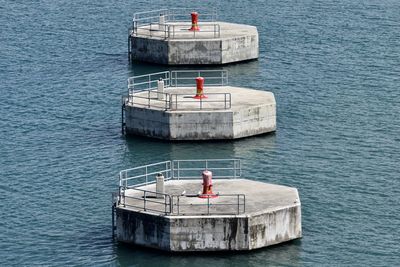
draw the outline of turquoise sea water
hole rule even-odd
[[[1,206],[0,229],[0,266],[262,266],[398,266],[400,262],[400,183],[399,179],[400,161],[400,2],[394,0],[294,1],[139,1],[113,0],[83,1],[40,0],[22,1],[0,0],[0,200]],[[217,7],[221,20],[256,25],[260,35],[260,57],[258,61],[223,66],[230,73],[230,84],[273,91],[278,104],[278,128],[276,134],[254,137],[232,142],[202,143],[169,143],[140,138],[124,138],[120,132],[120,96],[126,92],[126,78],[132,75],[168,69],[163,66],[140,64],[129,65],[127,57],[127,30],[134,12],[164,7],[200,6]],[[303,216],[303,238],[297,241],[249,253],[185,255],[173,255],[119,245],[111,239],[111,192],[117,189],[117,174],[120,169],[167,159],[208,158],[243,158],[244,175],[268,182],[298,187],[301,196]]]

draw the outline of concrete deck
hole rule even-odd
[[[191,25],[190,23],[179,23],[180,27],[173,23],[167,23],[167,25],[171,25],[169,35],[163,31],[154,30],[150,31],[148,26],[139,27],[136,35],[131,35],[130,38],[131,45],[130,46],[132,59],[142,61],[160,64],[175,65],[199,65],[204,64],[209,65],[220,64],[224,64],[246,60],[257,59],[259,55],[259,41],[257,28],[253,26],[222,22],[214,22],[220,26],[220,35],[215,35],[213,23],[205,23],[199,22],[201,30],[197,32],[188,31]],[[156,24],[155,28],[159,28]]]
[[[251,89],[241,87],[225,86],[204,87],[204,94],[209,97],[201,100],[203,110],[220,110],[225,108],[224,102],[230,100],[225,98],[224,93],[231,94],[231,108],[226,108],[234,111],[238,111],[244,108],[248,108],[249,107],[275,104],[275,100],[274,96],[271,92]],[[192,98],[196,93],[196,87],[169,87],[164,90],[164,93],[173,94],[179,94],[177,98],[177,103],[175,102],[175,98],[172,99],[173,103],[171,112],[175,112],[176,110],[183,110],[191,112],[199,112],[200,104],[200,100]],[[150,109],[165,110],[165,101],[161,101],[157,100],[157,92],[155,91],[150,93],[151,99],[151,105]],[[144,98],[136,98],[134,101],[134,106],[142,107],[148,105],[149,101],[145,99],[148,95],[148,92],[135,93],[135,96],[139,96]]]
[[[220,86],[218,87],[204,87],[204,93],[209,97],[200,101],[191,97],[195,94],[195,87],[166,88],[164,92],[171,94],[180,94],[171,98],[172,104],[157,100],[157,92],[152,92],[148,100],[148,92],[142,92],[136,93],[133,102],[126,105],[126,130],[127,134],[139,135],[169,140],[211,140],[236,139],[276,131],[276,105],[274,95],[270,92],[245,88],[228,86]],[[220,93],[230,94],[231,100],[231,106],[229,109],[229,96]]]
[[[239,208],[240,215],[249,215],[281,209],[299,203],[299,199],[297,189],[285,186],[271,184],[244,179],[237,179],[223,180],[213,180],[213,192],[222,194],[245,194],[245,213],[242,205]],[[178,195],[185,191],[187,195],[195,195],[202,191],[202,179],[196,180],[172,180],[165,182],[165,194]],[[185,197],[183,195],[180,199],[180,214],[200,215],[207,213],[207,206],[208,200],[196,197]],[[236,196],[222,197],[210,198],[209,202],[212,206],[210,210],[211,213],[234,214],[238,211],[238,201]],[[159,212],[153,211],[162,209],[163,205],[149,202],[146,205],[149,210],[148,212],[153,214],[164,215],[162,211]],[[143,192],[131,189],[129,189],[124,193],[128,196],[132,196],[139,198],[143,198]],[[126,204],[139,207],[143,205],[143,200],[139,200],[126,198]],[[139,189],[151,191],[156,191],[155,184],[139,187]],[[150,200],[164,202],[164,199],[154,199],[152,194]],[[130,210],[140,211],[144,209],[126,207]],[[174,203],[174,211],[177,211],[177,203]],[[242,198],[239,204],[243,203]]]
[[[198,39],[222,39],[245,36],[252,34],[257,35],[257,29],[255,26],[240,24],[223,22],[218,21],[218,22],[199,22],[200,31],[188,31],[191,27],[191,22],[181,22],[177,23],[173,22],[168,22],[164,25],[173,25],[174,32],[171,30],[169,34],[171,39],[187,40]],[[159,31],[157,27],[153,26],[151,27],[156,30],[151,30],[151,37],[149,34],[150,26],[143,26],[138,28],[137,35],[135,36],[144,38],[155,39],[165,39],[169,35],[166,36],[164,31]],[[214,24],[218,24],[220,28],[220,35],[216,36],[214,32]]]

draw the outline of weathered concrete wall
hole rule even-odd
[[[196,64],[200,65],[207,64],[222,64],[221,40],[172,40],[168,42],[168,64],[176,65],[183,64],[188,64],[192,65]]]
[[[171,218],[170,237],[171,241],[170,245],[171,251],[206,251],[229,250],[249,250],[248,223],[248,217],[213,217],[197,217]]]
[[[233,111],[231,110],[207,111],[190,112],[184,111],[166,111],[135,107],[130,106],[126,106],[126,128],[127,134],[138,135],[169,140],[210,140],[235,139],[275,131],[276,129],[276,116],[274,103],[262,106],[252,107]]]
[[[141,61],[156,63],[161,64],[169,64],[168,59],[168,43],[161,39],[157,39],[138,37],[132,37],[131,40],[131,47],[132,55],[133,59]]]
[[[257,59],[259,55],[259,46],[258,33],[253,35],[231,38],[222,40],[221,47],[222,61],[221,63],[223,64],[240,61],[253,59]]]
[[[116,209],[117,241],[170,251],[207,251],[230,250],[250,250],[273,245],[288,241],[302,237],[301,218],[301,210],[300,203],[293,206],[275,210],[267,211],[261,211],[256,214],[250,214],[243,216],[212,216],[208,217],[200,216],[187,216],[167,217],[156,215],[147,214],[143,212],[132,211],[119,208]]]
[[[198,140],[221,139],[233,139],[232,111],[194,112],[172,112],[135,107],[130,106],[126,106],[126,130],[127,134],[138,135],[169,140]]]
[[[233,139],[233,129],[232,112],[223,110],[222,111],[200,112],[173,112],[169,113],[170,117],[170,140],[199,140],[222,139]]]
[[[170,223],[167,217],[157,216],[144,213],[131,211],[119,208],[116,208],[116,237],[118,241],[128,243],[149,247],[165,250],[170,250]]]
[[[272,104],[268,104],[261,106],[252,107],[246,108],[241,109],[233,112],[233,138],[240,138],[260,134],[275,131],[276,129],[276,104],[274,103]]]
[[[294,206],[268,212],[261,212],[257,215],[251,216],[249,220],[250,244],[250,249],[254,249],[272,245],[295,239],[302,237],[301,218],[301,208],[300,203]]]
[[[146,136],[151,137],[165,139],[170,139],[170,125],[169,121],[170,117],[169,114],[161,110],[157,110],[145,108],[126,106],[126,114],[125,112],[126,130],[127,134]]]

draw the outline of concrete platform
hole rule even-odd
[[[165,96],[164,100],[158,100],[156,91],[145,91],[132,94],[133,100],[125,103],[125,119],[126,133],[168,140],[212,140],[235,139],[276,131],[276,105],[274,95],[270,92],[239,87],[225,86],[211,86],[204,89],[207,99],[198,100],[192,98],[196,89],[192,87],[169,87],[164,90]]]
[[[259,58],[259,40],[257,28],[253,26],[232,23],[220,22],[199,22],[201,30],[197,32],[187,30],[191,27],[191,22],[179,22],[181,23],[169,22],[165,23],[163,30],[159,30],[159,26],[154,27],[148,25],[135,28],[131,33],[129,37],[131,59],[153,63],[172,65],[207,65],[224,64]]]
[[[196,180],[170,180],[165,183],[165,195],[180,196],[167,201],[163,198],[158,200],[148,193],[155,190],[155,184],[148,185],[126,190],[124,202],[116,207],[117,240],[123,242],[170,251],[207,251],[230,250],[251,250],[280,243],[302,237],[301,220],[301,206],[297,189],[288,187],[244,179],[214,180],[214,193],[219,192],[220,196],[216,198],[202,199],[195,196],[202,187],[202,179]],[[172,205],[166,214],[163,209],[163,202]],[[160,202],[148,202],[145,209],[143,208],[144,198]],[[146,190],[147,198],[143,197]],[[180,195],[185,190],[185,196]]]

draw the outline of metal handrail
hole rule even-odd
[[[170,76],[170,87],[179,87],[194,86],[196,85],[195,80],[196,77],[205,77],[204,86],[224,86],[228,85],[228,70],[180,70],[178,71],[171,71]],[[191,83],[186,83],[181,81],[186,81],[191,80]]]
[[[167,71],[163,71],[165,72],[159,72],[142,75],[134,76],[130,77],[127,79],[128,85],[128,92],[129,94],[129,89],[133,89],[137,92],[147,90],[152,90],[157,88],[157,82],[160,78],[164,80],[165,87],[169,87],[170,85],[170,78],[171,72]],[[140,86],[143,85],[145,86]]]
[[[172,160],[172,172],[173,178],[178,180],[183,179],[193,179],[198,178],[198,174],[197,176],[190,174],[194,171],[200,171],[206,169],[212,170],[214,172],[213,177],[215,179],[236,179],[241,177],[241,161],[238,159],[202,159],[198,160]],[[220,164],[226,162],[226,164],[230,164],[229,167],[217,167],[212,165],[216,163]],[[184,167],[183,164],[189,165],[191,167]],[[193,167],[191,166],[196,164],[199,164]],[[224,172],[228,170],[232,172]]]
[[[143,194],[138,196],[126,195],[124,190],[119,196],[119,200],[116,204],[124,207],[140,209],[146,211],[160,212],[170,216],[189,215],[231,215],[235,214],[238,215],[245,212],[246,208],[246,198],[245,194],[218,194],[218,198],[231,198],[235,201],[228,203],[215,203],[214,198],[205,198],[206,202],[201,204],[186,201],[185,205],[181,199],[184,198],[198,197],[200,195],[178,195],[159,193],[155,191],[139,189],[140,188],[134,188],[129,190],[141,192]],[[188,210],[182,211],[183,207],[192,207],[190,208],[198,207],[200,208],[205,207],[206,211],[202,212],[198,209],[194,212]],[[222,211],[211,210],[213,208],[217,209],[219,207],[230,207],[234,210],[229,213],[226,208]],[[163,198],[156,198],[157,195],[161,195]],[[138,205],[133,201],[137,200],[139,204]]]
[[[119,171],[119,186],[122,188],[133,188],[144,185],[156,183],[155,175],[160,173],[164,175],[165,180],[176,179],[176,180],[183,179],[191,179],[198,178],[198,176],[184,174],[185,172],[199,170],[209,169],[215,172],[214,179],[235,179],[241,177],[241,163],[240,159],[200,159],[196,160],[182,160],[164,161],[145,165]],[[219,175],[218,171],[225,171],[230,170],[231,174]],[[224,164],[224,167],[216,166],[219,164]],[[138,181],[137,183],[130,184],[127,182],[133,182]],[[189,166],[190,167],[185,167],[184,165]]]
[[[158,92],[157,89],[158,82],[161,78],[164,82],[164,88],[194,87],[196,86],[196,82],[195,78],[201,76],[205,78],[204,86],[226,86],[228,83],[228,72],[225,70],[183,70],[179,71],[167,71],[129,77],[128,80],[128,94],[126,97],[127,101],[126,104],[139,105],[150,108],[150,107],[159,108],[167,110],[184,110],[185,108],[178,103],[190,103],[188,102],[198,103],[198,109],[202,110],[231,109],[231,93],[209,93],[209,95],[214,97],[207,99],[205,98],[195,102],[192,100],[184,100],[184,97],[188,96],[187,94]],[[146,100],[139,102],[133,100],[136,98]],[[147,95],[137,94],[147,92]],[[212,102],[212,106],[206,106]],[[217,105],[214,103],[219,103],[222,105]]]
[[[182,215],[181,208],[187,205],[195,206],[200,204],[193,203],[182,204],[179,198],[191,196],[185,195],[176,195],[156,192],[139,188],[137,187],[156,183],[155,177],[160,173],[164,175],[165,180],[174,180],[199,178],[199,172],[205,169],[213,171],[213,179],[235,179],[241,177],[241,164],[239,159],[198,159],[196,160],[182,160],[164,161],[136,167],[120,171],[119,176],[119,196],[118,205],[140,209],[165,213],[171,215]],[[218,194],[219,197],[234,197],[237,201],[233,203],[215,203],[211,198],[207,198],[207,203],[201,205],[207,207],[207,212],[201,213],[202,215],[221,214],[240,214],[245,212],[245,194]],[[235,212],[217,211],[213,211],[211,207],[218,207],[220,206],[228,206],[237,207]],[[130,196],[126,194],[127,190],[139,191],[143,193],[142,197],[134,196]],[[127,203],[127,199],[139,200],[140,205],[135,205],[131,203]],[[162,195],[165,201],[154,200],[156,195]],[[185,214],[200,214],[194,212],[192,213],[186,211]],[[154,207],[162,205],[164,209]],[[197,173],[197,176],[192,175],[193,171]],[[151,207],[147,204],[153,203]]]
[[[178,24],[176,23],[172,24],[162,23],[153,23],[143,24],[139,27],[129,29],[129,35],[135,36],[139,36],[156,37],[166,39],[197,39],[201,38],[205,39],[220,38],[221,36],[221,27],[219,23],[199,23],[198,25],[201,29],[201,31],[182,31],[185,29],[189,29],[191,25],[190,23],[182,23]]]
[[[172,179],[172,172],[171,161],[164,161],[161,162],[150,164],[128,169],[120,171],[119,176],[119,185],[121,189],[125,188],[132,188],[144,185],[155,183],[155,175],[160,173],[164,175],[166,181],[167,180]],[[139,181],[133,184],[128,184],[133,182],[135,181]]]
[[[166,214],[168,214],[172,213],[172,196],[168,194],[147,190],[145,190],[137,188],[133,188],[132,190],[142,192],[143,196],[141,197],[129,196],[125,194],[125,190],[120,193],[120,200],[121,198],[120,204],[124,207],[130,207],[135,208],[142,209],[145,211],[150,210],[148,211],[153,211],[162,212]],[[143,206],[138,206],[127,203],[126,199],[143,200]],[[151,208],[149,207],[148,203],[152,203],[159,204],[163,206],[163,209],[159,209]],[[159,195],[163,196],[163,201],[157,201],[157,199],[162,199],[160,198],[154,198],[154,196],[156,196]]]
[[[201,76],[205,78],[205,86],[226,86],[228,83],[228,70],[180,70],[178,71],[168,71],[152,73],[148,74],[129,77],[127,80],[128,82],[128,90],[133,89],[137,92],[147,90],[152,90],[157,88],[157,83],[160,78],[163,79],[165,88],[172,87],[180,87],[195,86],[195,78]],[[178,81],[186,81],[188,80],[192,81],[190,83],[180,82]]]
[[[132,22],[151,21],[154,19],[159,19],[159,16],[166,16],[165,20],[171,22],[182,21],[190,21],[190,13],[194,11],[198,12],[201,16],[201,20],[204,21],[213,22],[217,20],[217,9],[197,8],[172,8],[170,9],[162,9],[147,11],[137,12],[133,14]]]
[[[202,8],[193,9],[183,8],[174,8],[172,9],[163,9],[134,13],[132,21],[132,26],[129,30],[129,35],[138,36],[147,36],[151,37],[156,36],[166,39],[168,38],[172,39],[185,38],[210,38],[209,33],[213,33],[212,38],[220,38],[220,26],[218,23],[214,23],[217,19],[217,13],[215,9],[210,10]],[[201,22],[198,24],[202,31],[189,31],[185,34],[176,35],[176,27],[185,27],[190,26],[190,13],[195,10],[201,15]],[[207,25],[203,23],[207,21]],[[162,21],[159,20],[162,16]],[[207,30],[208,27],[212,28]],[[186,22],[183,25],[182,22]]]
[[[171,213],[175,215],[228,215],[245,213],[246,208],[245,207],[246,199],[245,194],[218,194],[218,197],[233,197],[236,201],[232,203],[213,203],[214,198],[206,198],[207,203],[199,204],[194,203],[182,204],[180,198],[188,197],[184,195],[171,195],[173,205]],[[207,211],[203,213],[186,211],[181,213],[182,207],[186,207],[185,206],[194,208],[195,207],[206,207]],[[221,207],[224,206],[228,206],[236,208],[236,212],[229,212],[225,210],[221,212],[215,211],[210,210],[211,207]],[[192,197],[196,197],[199,195],[194,195]]]
[[[231,109],[231,94],[229,93],[207,93],[208,98],[201,98],[195,101],[193,99],[189,100],[182,100],[185,96],[189,96],[186,94],[170,94],[169,99],[169,105],[167,109],[176,110],[184,110],[186,109],[191,110],[195,109],[192,106],[188,108],[182,107],[183,106],[178,104],[181,103],[192,103],[198,105],[198,109],[201,110]],[[220,103],[223,105],[214,105],[210,107],[205,106],[205,105],[211,103]],[[222,100],[212,100],[212,97],[219,97],[217,96],[221,96]]]

